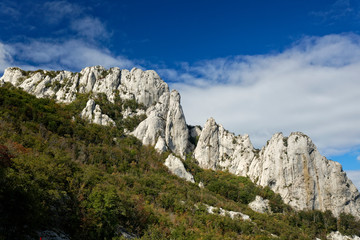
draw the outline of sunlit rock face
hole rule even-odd
[[[217,170],[228,170],[235,174],[245,176],[252,160],[255,156],[256,152],[251,143],[248,135],[240,136],[236,136],[224,129],[222,125],[217,124],[213,118],[210,118],[206,123],[200,134],[197,145],[194,151],[194,156],[202,168]]]
[[[184,114],[180,102],[180,94],[174,89],[171,93],[167,92],[162,95],[157,103],[153,106],[149,107],[146,113],[147,115],[147,119],[140,123],[138,127],[134,130],[133,134],[145,144],[154,145],[158,151],[162,152],[168,150],[169,150],[183,157],[184,157],[187,151],[191,148],[191,144],[189,141],[189,133]]]
[[[97,105],[93,99],[89,99],[87,103],[85,108],[83,109],[81,113],[81,117],[84,119],[86,119],[91,123],[93,123],[105,126],[115,126],[115,122],[107,115],[102,113],[100,106],[98,104]]]
[[[41,70],[33,72],[24,71],[18,68],[7,68],[5,71],[1,81],[5,82],[9,82],[38,97],[46,97],[53,98],[60,102],[68,103],[74,101],[77,93],[104,93],[110,101],[114,100],[116,94],[125,99],[134,99],[139,103],[141,103],[148,107],[159,100],[160,96],[165,92],[169,92],[168,85],[160,78],[154,70],[143,71],[134,67],[131,71],[125,70],[121,70],[116,67],[106,70],[103,66],[86,67],[78,73],[74,73],[67,71],[51,71]]]
[[[209,119],[205,124],[194,152],[194,156],[201,167],[216,170],[226,170],[237,175],[246,176],[250,177],[256,184],[263,186],[268,186],[275,192],[280,194],[285,202],[298,210],[306,209],[329,210],[337,217],[342,212],[350,213],[358,218],[360,217],[360,205],[359,192],[353,184],[347,177],[340,164],[327,159],[320,154],[309,137],[299,132],[292,133],[289,137],[285,137],[280,133],[274,135],[268,142],[267,146],[263,147],[261,151],[254,149],[247,135],[243,136],[237,136],[227,131],[213,119]]]
[[[165,166],[167,166],[171,173],[190,182],[195,183],[193,175],[191,173],[187,172],[184,166],[184,165],[180,159],[171,154],[170,154],[165,161]]]

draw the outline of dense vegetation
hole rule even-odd
[[[189,155],[185,162],[185,166],[194,176],[197,182],[203,182],[206,188],[200,188],[195,184],[189,183],[170,174],[163,163],[168,153],[158,154],[152,147],[144,146],[135,138],[124,134],[124,129],[134,128],[141,119],[124,120],[121,115],[125,108],[140,108],[135,102],[128,102],[117,99],[113,105],[99,95],[96,100],[105,112],[117,120],[117,127],[105,127],[87,123],[78,117],[79,112],[85,106],[88,95],[79,95],[76,101],[69,105],[60,105],[49,99],[39,99],[9,85],[0,87],[0,239],[23,239],[28,236],[38,240],[40,231],[49,230],[66,232],[72,239],[121,239],[121,232],[125,231],[143,239],[313,239],[317,237],[324,239],[327,233],[337,230],[350,235],[360,233],[360,225],[352,216],[343,214],[339,219],[334,218],[330,212],[308,211],[296,212],[282,202],[281,198],[268,188],[261,188],[255,185],[247,178],[234,176],[228,173],[200,169]],[[204,203],[229,210],[242,212],[250,216],[251,222],[207,213]],[[270,200],[274,214],[262,214],[254,212],[246,206],[258,194]]]

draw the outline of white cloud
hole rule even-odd
[[[321,18],[323,22],[327,22],[331,25],[334,21],[338,21],[343,19],[349,16],[351,20],[358,20],[358,4],[354,4],[348,0],[337,0],[326,9],[320,10],[322,11],[312,12],[312,15],[317,16]]]
[[[347,175],[352,181],[355,186],[360,190],[360,170],[355,171],[351,170],[351,171],[349,170],[345,172],[347,173]]]
[[[6,67],[10,65],[9,61],[7,61],[5,57],[9,60],[10,55],[15,59],[20,59],[22,60],[13,61],[12,64],[20,67],[29,68],[57,69],[78,70],[88,66],[101,65],[108,68],[115,66],[122,68],[130,68],[136,65],[135,63],[125,57],[112,55],[108,49],[95,46],[78,39],[72,39],[62,42],[33,40],[26,43],[22,43],[4,44],[0,45],[0,72]]]
[[[323,37],[305,38],[289,49],[281,53],[271,55],[241,56],[217,59],[199,62],[178,72],[162,70],[166,77],[176,78],[171,86],[182,93],[182,103],[188,123],[203,125],[208,117],[213,117],[226,128],[237,133],[249,133],[255,146],[260,147],[276,132],[283,132],[287,134],[293,131],[301,131],[310,136],[323,154],[329,155],[344,153],[352,148],[360,146],[360,112],[358,108],[360,104],[360,80],[360,35],[331,35]]]
[[[70,31],[72,35],[76,34],[78,37],[82,37],[89,41],[100,39],[105,39],[109,38],[110,34],[106,28],[105,24],[97,18],[90,15],[88,9],[75,3],[71,3],[67,1],[49,1],[44,4],[40,9],[45,12],[46,18],[46,24],[54,24],[62,27],[61,28],[58,32],[66,32]]]
[[[0,73],[5,68],[12,65],[28,69],[40,68],[49,69],[56,69],[79,70],[87,66],[100,65],[107,67],[117,66],[123,68],[131,68],[135,66],[135,63],[123,56],[113,54],[104,45],[101,40],[107,40],[111,35],[106,28],[105,24],[97,18],[92,16],[89,10],[92,7],[86,7],[63,0],[57,1],[49,1],[42,4],[38,3],[34,3],[35,7],[26,12],[23,21],[18,22],[29,28],[26,19],[39,15],[40,13],[45,16],[44,21],[40,24],[50,24],[55,30],[46,38],[40,38],[36,39],[24,38],[17,42],[11,41],[0,43]],[[20,6],[24,10],[25,6]]]
[[[360,162],[360,154],[357,158],[357,160],[359,160]]]

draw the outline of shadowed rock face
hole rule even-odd
[[[281,133],[275,134],[261,150],[254,149],[248,135],[236,136],[226,130],[212,118],[207,121],[203,129],[196,127],[188,127],[185,118],[180,102],[180,94],[175,90],[170,92],[167,84],[159,77],[155,71],[144,71],[135,68],[130,71],[113,68],[107,70],[100,66],[84,68],[79,74],[66,71],[49,72],[45,71],[26,72],[18,68],[8,68],[0,79],[0,84],[9,82],[38,97],[44,97],[53,98],[60,102],[68,103],[74,101],[77,93],[102,93],[106,95],[109,101],[114,101],[116,95],[124,99],[133,99],[142,104],[146,107],[146,119],[140,123],[132,133],[145,144],[153,145],[158,151],[163,152],[168,150],[183,158],[186,153],[192,152],[199,164],[203,168],[218,170],[227,170],[235,175],[248,176],[256,183],[262,186],[268,186],[274,191],[280,194],[285,202],[297,209],[307,209],[330,210],[337,216],[342,212],[350,213],[360,219],[360,204],[359,192],[343,171],[340,164],[327,159],[320,155],[310,138],[299,132],[292,133],[289,137],[284,137]],[[90,98],[86,106],[81,113],[82,117],[92,122],[103,125],[113,125],[116,119],[112,119],[101,112],[101,106],[95,104]],[[188,140],[192,138],[197,142],[195,146]],[[132,114],[128,113],[123,116]]]

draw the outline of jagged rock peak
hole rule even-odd
[[[148,117],[143,121],[139,125],[132,134],[142,141],[144,144],[151,145],[155,145],[155,147],[158,151],[162,152],[169,150],[177,154],[182,157],[192,148],[191,144],[189,141],[189,133],[183,111],[180,102],[180,95],[175,89],[170,92],[172,93],[166,92],[161,96],[156,104],[148,108],[146,113]]]
[[[360,204],[359,193],[357,189],[347,177],[340,164],[327,159],[320,154],[315,145],[309,137],[302,133],[298,132],[294,132],[289,135],[289,137],[285,137],[281,134],[275,134],[269,142],[267,146],[263,148],[260,154],[260,161],[258,165],[254,170],[260,174],[250,173],[253,177],[258,177],[258,184],[265,186],[270,186],[272,190],[279,193],[283,197],[284,201],[292,206],[296,209],[306,209],[331,210],[336,217],[342,212],[350,213],[358,218],[360,217]]]
[[[332,211],[335,216],[339,216],[341,212],[349,213],[360,219],[360,195],[357,189],[347,177],[340,164],[325,158],[318,151],[315,145],[309,137],[300,132],[293,132],[288,137],[284,137],[282,133],[274,134],[265,147],[259,151],[253,148],[250,141],[247,136],[241,137],[235,137],[235,135],[224,130],[222,126],[216,123],[214,119],[210,118],[206,123],[202,131],[194,153],[194,155],[201,167],[219,170],[227,170],[233,174],[250,177],[256,183],[262,186],[268,186],[274,191],[282,196],[284,202],[299,210],[310,210],[314,209],[323,211],[328,210]]]
[[[228,170],[233,173],[240,175],[246,175],[250,162],[256,155],[256,151],[253,147],[248,135],[240,135],[236,136],[228,131],[221,125],[216,123],[214,119],[211,118],[206,121],[204,128],[202,130],[198,140],[197,145],[194,151],[194,157],[203,168]]]
[[[169,87],[159,76],[155,71],[151,70],[143,71],[134,67],[131,71],[125,69],[121,70],[116,67],[107,70],[103,66],[85,67],[79,74],[66,71],[48,71],[44,70],[30,71],[25,71],[18,68],[6,68],[4,75],[0,78],[0,82],[9,82],[16,86],[20,87],[26,91],[39,97],[45,97],[54,98],[58,101],[68,103],[76,99],[76,93],[104,93],[110,101],[113,101],[117,92],[123,99],[134,99],[139,103],[141,103],[148,107],[157,102],[162,94],[169,91]]]

